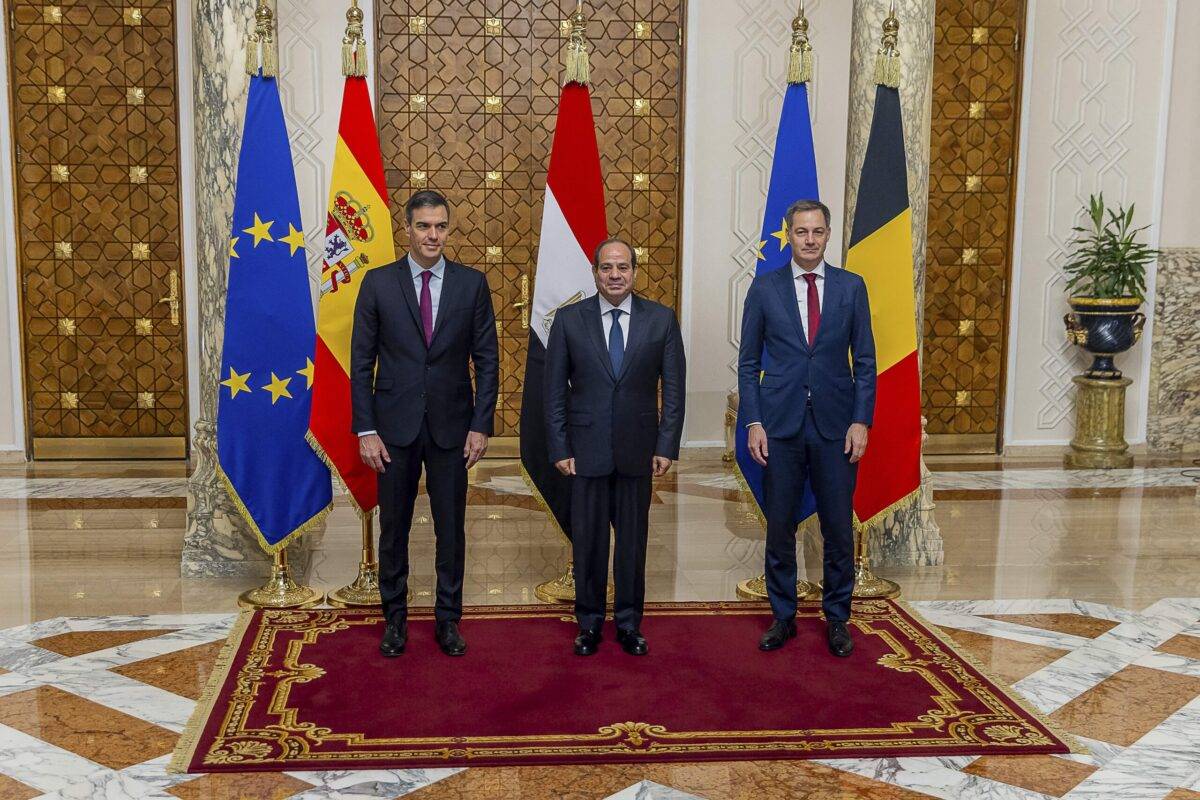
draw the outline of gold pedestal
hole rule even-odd
[[[739,582],[736,587],[736,594],[740,599],[749,600],[763,600],[768,598],[764,574],[759,576]],[[797,583],[797,599],[802,600],[819,599],[822,593],[820,586],[805,579],[799,579]]]
[[[1125,389],[1133,382],[1129,378],[1107,379],[1090,378],[1081,375],[1072,378],[1077,387],[1076,408],[1076,428],[1069,452],[1064,455],[1064,467],[1070,469],[1103,469],[1128,468],[1133,465],[1133,457],[1124,438]]]
[[[274,554],[271,576],[265,585],[240,594],[237,601],[240,607],[250,609],[270,609],[307,608],[318,604],[322,598],[322,594],[311,587],[297,584],[291,576],[285,549],[281,549]]]
[[[897,583],[877,576],[871,571],[868,549],[868,532],[855,530],[855,581],[852,597],[863,599],[881,599],[898,597],[901,593],[901,588]]]
[[[542,601],[548,603],[573,603],[575,599],[575,583],[573,573],[573,562],[568,562],[564,573],[557,578],[538,584],[535,588],[535,595]],[[610,584],[606,591],[606,601],[610,603],[615,599],[614,587]]]
[[[358,574],[353,582],[329,593],[325,601],[330,605],[338,608],[361,607],[377,607],[381,605],[378,565],[375,554],[372,516],[365,516],[362,521],[362,551]]]

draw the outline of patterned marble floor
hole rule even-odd
[[[1080,737],[1091,752],[1087,756],[956,757],[559,768],[376,771],[204,776],[168,774],[164,768],[204,684],[233,616],[227,614],[61,617],[0,630],[0,798],[305,798],[551,798],[860,798],[1117,798],[1141,800],[1200,798],[1200,598],[1160,600],[1141,612],[1072,600],[926,601],[915,606],[1061,726]]]
[[[186,464],[177,463],[0,465],[0,800],[38,798],[509,798],[1102,798],[1200,800],[1200,545],[1200,473],[1191,460],[1140,456],[1134,470],[1065,473],[1053,454],[1003,458],[932,458],[937,519],[945,540],[943,565],[881,567],[927,617],[1090,747],[1090,756],[759,762],[631,767],[433,770],[202,777],[167,775],[164,768],[229,626],[236,592],[260,582],[252,577],[182,581],[179,563],[186,517]],[[761,572],[763,533],[717,452],[692,453],[654,488],[646,591],[650,600],[732,599],[737,581]],[[567,551],[509,461],[487,461],[472,475],[466,601],[473,604],[533,602],[532,586],[561,572]],[[356,570],[360,524],[342,500],[315,541],[303,579],[325,590],[346,583]],[[429,602],[433,572],[432,525],[421,497],[411,547],[417,603]],[[810,577],[818,577],[819,543],[810,536],[803,548]]]

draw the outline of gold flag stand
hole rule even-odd
[[[309,586],[298,584],[292,578],[285,547],[274,552],[271,576],[263,586],[243,592],[238,598],[238,606],[248,609],[272,609],[305,608],[318,604],[322,598],[321,593]]]
[[[569,560],[563,574],[557,578],[543,582],[535,587],[535,595],[545,603],[573,603],[575,599],[575,583],[573,573],[573,562]],[[615,599],[614,585],[608,584],[606,591],[606,601],[610,603]]]
[[[381,600],[379,580],[379,569],[375,551],[373,529],[373,517],[368,513],[362,519],[362,548],[358,574],[352,583],[328,593],[326,600],[328,605],[338,608],[367,607],[381,607]]]

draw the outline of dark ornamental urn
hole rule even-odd
[[[1072,310],[1063,317],[1068,341],[1082,347],[1094,356],[1091,366],[1082,374],[1087,377],[1102,380],[1120,380],[1123,374],[1116,368],[1113,359],[1116,354],[1127,351],[1140,339],[1146,316],[1138,310],[1143,302],[1139,297],[1100,298],[1079,296],[1068,299]]]

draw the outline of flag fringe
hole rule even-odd
[[[996,686],[1009,689],[1007,696],[1020,708],[1040,723],[1051,733],[1060,739],[1069,747],[1072,754],[1083,755],[1090,755],[1090,751],[1076,738],[1038,709],[1008,683],[987,667],[972,653],[956,644],[950,637],[922,616],[915,608],[905,601],[897,599],[891,601],[904,610],[923,625],[930,635]]]
[[[742,471],[740,465],[735,460],[733,466],[733,473],[741,491],[747,495],[749,504],[754,514],[764,529],[768,526],[765,515],[758,502]],[[814,524],[814,520],[817,520],[817,514],[814,512],[798,522],[799,535],[804,535],[808,533],[819,533],[819,522]]]
[[[889,514],[901,510],[905,510],[916,502],[920,494],[920,483],[917,488],[906,494],[899,499],[877,512],[864,522],[860,520],[856,512],[853,516],[853,524],[856,531],[865,533]]]
[[[273,544],[267,540],[234,486],[224,469],[218,463],[215,468],[218,478],[223,485],[231,501],[241,516],[255,535],[260,546],[266,553],[273,555],[285,549],[293,540],[321,524],[332,509],[332,503],[328,504],[307,520]]]
[[[565,533],[547,502],[523,464],[519,462],[520,474],[528,488],[530,489],[535,500],[544,511],[549,519],[554,529],[561,535],[568,545],[572,544],[571,540]]]
[[[170,774],[185,774],[193,758],[205,725],[215,707],[216,701],[232,667],[234,660],[254,615],[252,611],[243,611],[237,617],[212,667],[208,681],[177,743],[166,771]]]
[[[373,516],[374,508],[368,511],[363,509],[343,479],[337,466],[310,429],[305,432],[305,439],[318,457],[329,469],[337,487],[341,489],[343,493],[349,497],[351,504],[360,520],[364,520]]]

